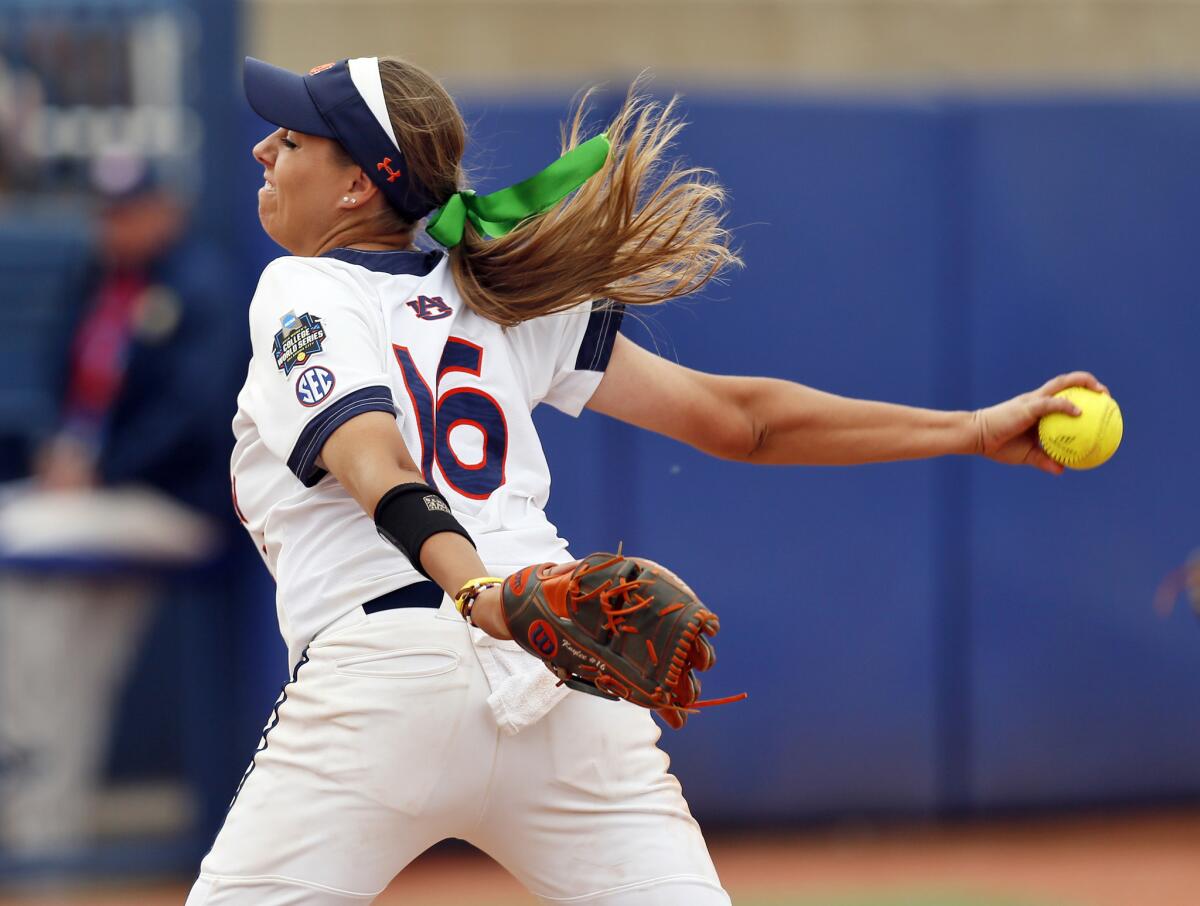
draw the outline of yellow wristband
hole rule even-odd
[[[460,614],[467,616],[464,609],[468,602],[473,602],[480,592],[487,588],[502,585],[504,580],[496,577],[480,577],[467,581],[455,595],[454,600],[455,605]]]

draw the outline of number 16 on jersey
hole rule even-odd
[[[448,483],[457,493],[469,498],[483,500],[504,483],[508,440],[507,424],[502,410],[496,400],[482,389],[470,387],[456,387],[441,393],[434,401],[434,393],[420,373],[407,347],[394,345],[393,349],[401,369],[407,391],[417,418],[421,443],[420,466],[427,483],[434,484],[433,466],[435,461]],[[457,372],[477,377],[481,376],[484,352],[481,347],[461,338],[449,337],[437,369],[435,387],[439,392],[445,375]],[[457,456],[450,443],[451,433],[459,426],[471,426],[482,434],[482,458],[476,463],[465,463]]]

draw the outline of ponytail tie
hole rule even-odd
[[[501,238],[529,218],[545,212],[581,186],[602,168],[608,157],[611,146],[606,134],[601,134],[581,144],[535,175],[517,184],[483,196],[476,195],[471,189],[457,192],[440,208],[431,214],[426,225],[427,234],[448,249],[462,242],[467,219],[482,234],[491,238]]]

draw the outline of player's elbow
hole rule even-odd
[[[711,424],[704,438],[704,448],[709,454],[722,459],[738,462],[754,462],[765,445],[769,432],[767,424],[757,419],[751,411],[740,406],[734,406],[727,410],[724,417],[720,420],[721,430],[713,431]]]
[[[733,453],[727,457],[736,461],[750,463],[757,461],[761,452],[765,448],[769,434],[769,426],[764,422],[758,422],[752,416],[747,416],[746,421],[736,440],[736,444],[732,447]]]
[[[750,445],[743,461],[748,462],[756,462],[767,447],[770,434],[770,426],[765,422],[754,421],[751,426]]]
[[[766,421],[759,416],[754,403],[753,389],[744,379],[722,378],[712,382],[708,416],[702,425],[695,426],[696,446],[715,457],[735,462],[753,462],[759,454],[767,440],[769,429]]]

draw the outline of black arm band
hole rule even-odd
[[[419,560],[421,548],[431,536],[444,532],[453,532],[465,538],[474,546],[473,540],[453,515],[444,497],[425,483],[408,483],[396,486],[383,495],[374,511],[374,520],[380,536],[403,552],[415,569],[427,578],[431,578]]]

